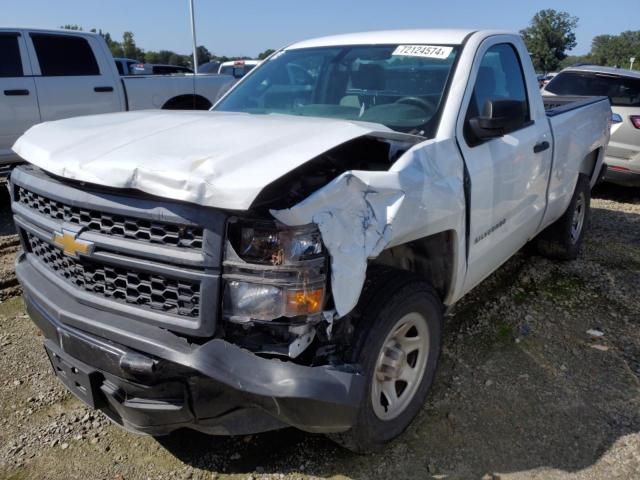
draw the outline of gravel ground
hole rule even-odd
[[[11,218],[11,212],[9,206],[9,197],[4,179],[0,179],[0,301],[20,294],[21,290],[15,277],[13,263],[19,244]]]
[[[430,399],[409,431],[380,455],[359,456],[340,449],[322,436],[287,430],[249,437],[219,438],[184,432],[159,440],[127,433],[109,423],[102,414],[89,411],[62,388],[52,375],[37,332],[25,314],[11,270],[16,247],[9,221],[6,198],[0,196],[0,292],[0,388],[0,479],[132,479],[293,478],[604,479],[640,479],[640,304],[636,290],[640,284],[640,193],[611,187],[599,190],[592,204],[593,217],[583,254],[575,263],[556,263],[521,252],[461,302],[448,319],[441,365]]]

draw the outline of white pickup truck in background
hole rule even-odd
[[[234,80],[228,76],[209,75],[195,76],[143,76],[121,77],[111,54],[104,40],[97,34],[64,30],[48,30],[0,28],[0,170],[18,160],[10,149],[16,139],[32,125],[42,122],[84,115],[143,109],[209,109]]]
[[[530,241],[545,256],[566,260],[577,257],[588,224],[591,188],[600,176],[612,112],[607,97],[542,99],[528,51],[519,35],[493,31],[411,30],[343,35],[300,42],[282,49],[251,71],[208,112],[131,112],[63,120],[33,127],[15,145],[16,152],[31,164],[16,168],[11,175],[12,210],[24,251],[15,266],[30,316],[44,333],[46,348],[60,378],[77,396],[129,429],[158,435],[183,427],[218,434],[243,434],[290,426],[308,431],[332,433],[337,441],[356,451],[376,450],[401,433],[423,406],[438,364],[445,311]]]

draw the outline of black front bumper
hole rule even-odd
[[[262,358],[220,339],[214,339],[200,345],[187,342],[184,338],[158,327],[141,323],[82,304],[44,277],[31,263],[26,254],[21,254],[16,264],[16,273],[23,287],[28,313],[44,334],[49,355],[61,378],[70,390],[86,402],[105,412],[109,417],[129,430],[156,435],[166,434],[176,429],[186,427],[213,434],[230,435],[254,433],[289,426],[312,432],[338,432],[348,430],[353,423],[365,388],[365,381],[361,375],[338,370],[327,366],[307,367],[284,361]]]

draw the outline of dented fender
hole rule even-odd
[[[415,145],[397,160],[388,171],[380,172],[353,170],[345,172],[307,198],[290,208],[270,211],[277,220],[292,226],[317,223],[331,258],[331,286],[336,309],[339,316],[344,316],[356,306],[365,280],[368,261],[377,257],[384,249],[448,230],[456,231],[457,251],[464,252],[465,199],[464,190],[464,164],[454,139],[433,139]],[[454,268],[454,284],[458,284],[464,275],[464,255],[455,255],[459,259]],[[448,296],[454,296],[459,287],[455,286]]]

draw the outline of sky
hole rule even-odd
[[[618,34],[624,30],[638,30],[639,0],[616,0],[614,12],[609,15],[603,12],[603,2],[594,0],[557,0],[553,1],[531,0],[341,0],[274,0],[270,1],[242,0],[227,2],[216,0],[195,0],[197,42],[218,55],[254,57],[268,48],[278,48],[299,40],[338,33],[401,28],[486,28],[518,31],[527,26],[536,11],[548,8],[566,11],[580,20],[576,32],[578,45],[571,54],[584,54],[589,51],[592,38],[600,34]],[[188,0],[0,0],[0,26],[57,28],[65,24],[79,24],[86,30],[97,28],[110,33],[114,39],[120,39],[124,31],[133,31],[137,45],[144,50],[171,50],[185,54],[191,52],[191,39]]]

